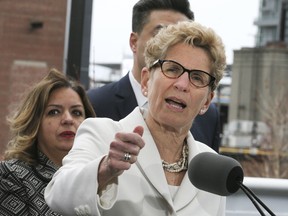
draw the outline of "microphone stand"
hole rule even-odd
[[[262,210],[258,204],[259,204],[272,216],[276,216],[260,199],[246,186],[241,182],[239,182],[239,186],[242,190],[248,197],[252,202],[253,204],[256,208],[260,214],[261,216],[265,216],[264,212]]]

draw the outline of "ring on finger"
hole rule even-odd
[[[129,152],[125,152],[124,157],[124,161],[129,161],[131,158],[131,154]]]

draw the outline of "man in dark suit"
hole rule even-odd
[[[133,54],[133,67],[131,71],[117,82],[111,83],[99,88],[89,90],[88,95],[96,113],[97,117],[108,117],[114,120],[120,120],[130,113],[137,106],[143,106],[146,102],[146,97],[143,96],[141,92],[140,82],[141,78],[141,71],[145,64],[143,53],[145,48],[146,42],[152,37],[164,26],[186,20],[194,20],[194,15],[190,8],[189,0],[140,0],[133,6],[132,28],[132,32],[130,35],[130,47]],[[218,152],[220,140],[219,134],[220,122],[218,111],[215,104],[211,104],[208,110],[195,118],[191,131],[191,132],[195,139],[206,144]]]

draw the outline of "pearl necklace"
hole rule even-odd
[[[188,146],[185,140],[185,143],[184,143],[181,157],[177,162],[169,164],[169,163],[163,160],[162,161],[162,166],[165,171],[173,173],[177,173],[188,169],[188,156],[189,152],[188,150]]]

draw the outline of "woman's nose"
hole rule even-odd
[[[72,117],[71,113],[67,112],[65,112],[62,117],[61,123],[64,124],[73,124],[74,122],[73,115]]]
[[[183,73],[182,75],[175,80],[175,84],[174,85],[177,89],[181,91],[185,91],[185,92],[189,90],[190,82],[189,78],[189,74],[187,73]]]

